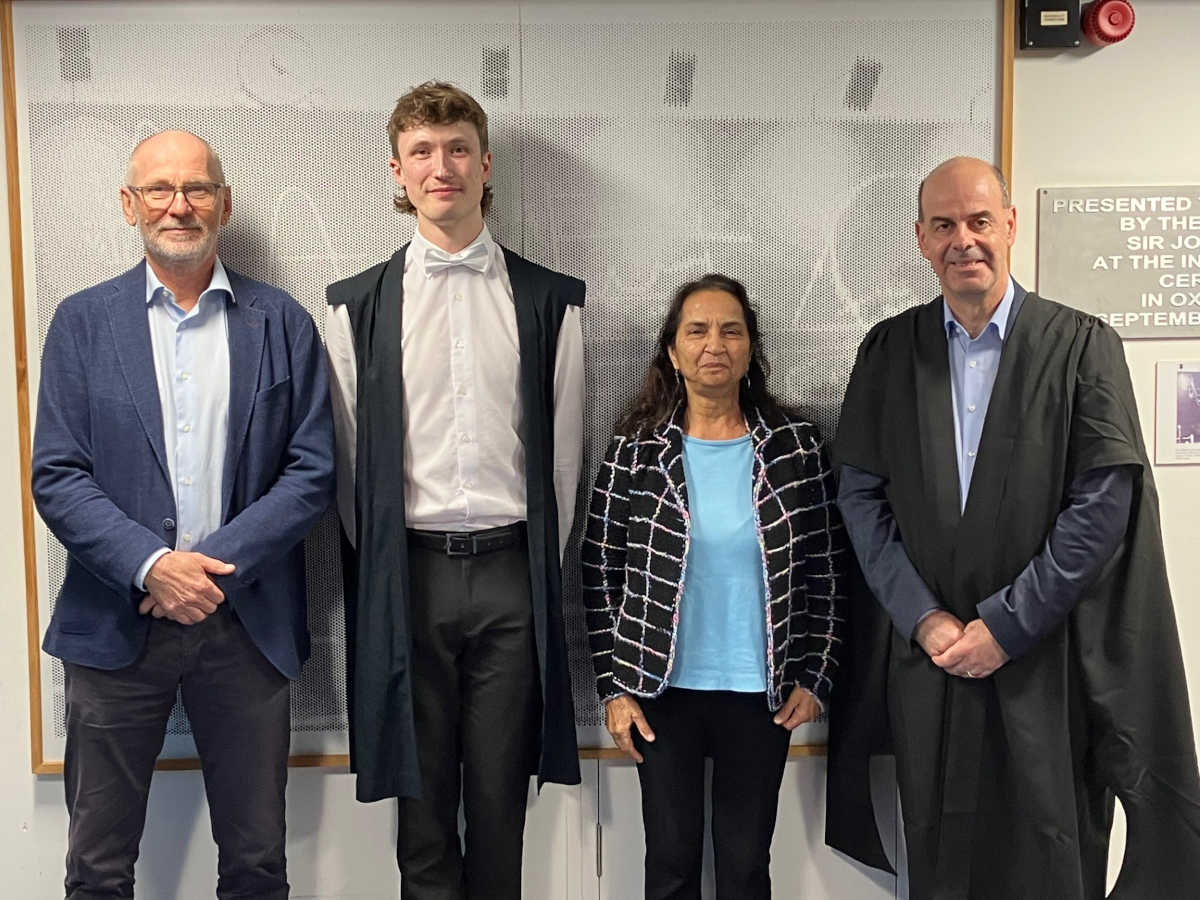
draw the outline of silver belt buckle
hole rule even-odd
[[[454,557],[461,557],[473,555],[473,541],[472,536],[468,533],[446,533],[445,552],[447,556]]]

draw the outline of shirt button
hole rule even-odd
[[[467,433],[460,434],[460,442],[464,444],[470,442],[470,437]]]
[[[190,477],[184,476],[186,477],[181,478],[181,483],[186,486],[190,486],[192,482]]]
[[[457,349],[462,349],[464,345],[464,341],[461,339],[457,339],[454,343],[454,347]]]
[[[190,373],[184,372],[180,375],[182,381],[188,381],[190,378]],[[974,364],[972,362],[972,367]]]
[[[454,300],[459,301],[463,300],[463,295],[460,293],[456,293],[454,296]]]
[[[182,429],[185,433],[189,433],[191,430],[191,425],[189,424],[185,424],[182,428]]]
[[[977,361],[973,360],[969,362],[969,367],[972,368],[976,368],[977,366]]]
[[[192,533],[186,531],[183,536],[183,540],[186,542],[191,543],[193,538]]]
[[[976,456],[976,452],[974,450],[970,450],[967,454],[969,458],[970,457],[973,458]]]
[[[976,404],[969,404],[967,408],[969,412],[975,412],[976,410]]]

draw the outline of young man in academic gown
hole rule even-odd
[[[522,836],[530,777],[572,785],[580,781],[561,604],[560,556],[570,528],[582,455],[582,282],[527,261],[493,241],[482,218],[491,201],[486,114],[473,98],[452,85],[429,81],[400,98],[388,124],[399,210],[417,215],[417,233],[387,261],[329,287],[326,338],[332,366],[335,427],[338,446],[338,502],[344,533],[352,761],[360,801],[399,797],[398,850],[402,898],[449,900],[520,900]],[[460,798],[467,827],[464,848],[457,829]]]
[[[1120,341],[1104,322],[1024,291],[1009,275],[1007,259],[1017,222],[1001,173],[979,159],[955,158],[936,168],[922,183],[916,229],[921,250],[939,276],[944,296],[880,323],[863,340],[848,387],[835,451],[841,474],[839,502],[867,584],[852,605],[850,665],[831,714],[827,842],[869,864],[890,870],[872,815],[867,766],[871,754],[895,754],[907,845],[910,897],[982,900],[1103,898],[1114,793],[1128,816],[1128,848],[1113,898],[1191,897],[1200,881],[1200,793],[1185,679],[1161,545],[1157,500]]]

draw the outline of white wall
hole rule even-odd
[[[1200,0],[1136,0],[1137,25],[1125,43],[1097,51],[1019,53],[1015,66],[1013,189],[1021,219],[1012,268],[1030,286],[1035,276],[1036,188],[1052,186],[1120,184],[1200,184],[1200,120],[1194,115],[1195,85],[1200,83],[1200,58],[1194,53],[1193,37],[1200,33]],[[12,320],[7,302],[0,314],[0,579],[0,722],[0,872],[4,873],[3,895],[35,900],[60,896],[66,824],[61,778],[30,776],[28,680]],[[289,790],[291,871],[297,897],[380,898],[397,896],[392,853],[393,817],[391,805],[358,806],[347,775],[294,770]],[[197,774],[160,773],[156,778],[139,879],[149,898],[209,896],[216,868]],[[1187,466],[1157,469],[1167,556],[1192,690],[1193,710],[1200,709],[1200,613],[1191,601],[1200,585],[1200,519],[1190,507],[1200,496],[1200,470]],[[1125,345],[1146,431],[1151,425],[1155,361],[1160,358],[1200,358],[1200,341],[1135,341]],[[552,795],[535,816],[540,848],[564,841],[575,795],[565,791]],[[0,296],[10,297],[6,218],[0,219]],[[557,897],[564,882],[555,877],[538,885],[541,896]]]
[[[1137,0],[1135,30],[1125,42],[1103,48],[1082,47],[1078,50],[1019,52],[1014,67],[1013,199],[1018,209],[1018,236],[1011,260],[1015,276],[1033,287],[1036,274],[1037,189],[1045,187],[1111,185],[1200,184],[1200,122],[1194,114],[1195,85],[1200,82],[1200,60],[1194,52],[1194,37],[1200,33],[1199,0]],[[1165,550],[1189,680],[1194,731],[1200,736],[1200,613],[1193,601],[1200,586],[1200,519],[1192,508],[1200,494],[1200,470],[1193,466],[1163,466],[1154,471],[1160,497]],[[1153,454],[1155,363],[1159,359],[1200,359],[1200,340],[1134,340],[1124,344],[1146,440]],[[1118,817],[1110,858],[1110,882],[1119,864],[1124,838],[1124,822]]]
[[[1193,41],[1200,32],[1199,0],[1137,0],[1135,30],[1126,41],[1106,48],[1061,52],[1018,52],[1014,76],[1013,199],[1018,208],[1018,235],[1012,258],[1013,273],[1031,287],[1036,275],[1037,188],[1062,186],[1200,184],[1200,121],[1194,113],[1196,85],[1200,83],[1200,61]],[[1194,466],[1155,467],[1168,567],[1190,680],[1194,725],[1200,721],[1200,610],[1193,601],[1200,586],[1200,520],[1193,507],[1200,494],[1200,469]],[[1200,339],[1192,340],[1132,340],[1124,344],[1147,441],[1153,453],[1154,364],[1159,359],[1200,359]]]
[[[11,272],[6,251],[0,264],[0,296],[6,298],[0,320],[0,536],[0,596],[6,598],[0,606],[0,720],[6,724],[0,731],[0,799],[0,868],[9,873],[8,882],[31,896],[61,868],[65,815],[61,813],[61,783],[48,785],[30,776],[30,734],[24,573],[18,449],[15,359],[11,298]],[[7,214],[0,216],[0,245],[7,250],[9,233]],[[7,197],[0,183],[0,198]],[[5,151],[0,145],[0,160]]]

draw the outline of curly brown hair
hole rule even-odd
[[[391,153],[398,157],[397,137],[403,132],[424,125],[449,125],[465,121],[473,124],[479,137],[481,154],[486,155],[488,151],[488,137],[487,114],[473,97],[452,83],[431,80],[412,88],[399,99],[387,123],[387,129]],[[394,198],[394,206],[402,213],[415,214],[415,208],[401,188]],[[485,183],[481,200],[481,212],[486,215],[492,205],[493,193],[490,184]]]

